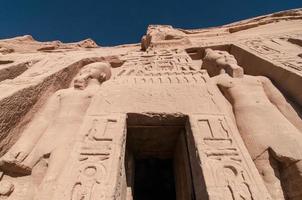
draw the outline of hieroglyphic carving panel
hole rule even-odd
[[[59,181],[59,185],[61,185],[63,189],[57,190],[53,198],[53,199],[72,200],[80,200],[85,199],[89,200],[110,199],[118,199],[121,195],[122,173],[125,139],[126,135],[125,131],[126,115],[112,115],[110,116],[87,116],[81,131],[81,136],[65,169],[63,177]]]
[[[298,37],[301,37],[301,35],[295,34],[287,34],[283,35],[280,35],[255,38],[251,38],[241,43],[252,51],[265,58],[275,63],[285,67],[296,71],[302,74],[302,58],[298,55],[302,53],[302,47],[289,42],[290,39]]]
[[[270,199],[270,198],[257,171],[251,159],[247,157],[248,153],[243,144],[243,142],[238,133],[230,126],[230,122],[222,115],[194,115],[190,117],[190,122],[194,143],[196,147],[199,159],[199,165],[203,174],[206,189],[210,199],[217,200],[257,200]]]
[[[188,54],[183,50],[177,49],[172,49],[170,50],[161,50],[141,52],[131,52],[122,56],[123,59],[126,60],[125,65],[124,63],[123,68],[127,68],[138,69],[146,71],[169,71],[173,70],[175,71],[188,70],[192,70],[192,60]],[[125,73],[125,74],[130,75],[130,74]],[[120,75],[122,75],[121,72]]]
[[[112,82],[112,83],[117,84],[202,84],[206,83],[209,77],[208,76],[207,72],[205,70],[191,71],[169,71],[161,72],[137,70],[138,71],[133,71],[125,69],[125,71],[130,71],[131,75],[119,76],[115,77],[115,78]]]

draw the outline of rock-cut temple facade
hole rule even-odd
[[[0,40],[0,199],[11,200],[199,200],[302,200],[302,9],[296,9],[254,18],[214,28],[186,30],[166,25],[150,25],[140,43],[110,47],[100,47],[93,40],[89,39],[74,43],[63,43],[59,41],[43,42],[36,41],[30,35]]]

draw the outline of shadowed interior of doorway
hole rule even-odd
[[[127,200],[133,199],[138,200],[160,199],[171,200],[194,199],[194,191],[192,182],[191,169],[188,154],[188,148],[186,138],[186,131],[185,127],[186,117],[161,117],[138,117],[131,115],[128,116],[127,127],[126,158],[125,162],[127,185]]]
[[[175,199],[175,184],[173,170],[173,163],[172,159],[162,159],[150,157],[150,158],[139,159],[135,159],[135,168],[134,189],[135,193],[134,194],[134,199],[142,199],[146,200],[157,199],[162,199],[171,200]]]

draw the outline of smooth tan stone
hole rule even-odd
[[[213,28],[187,30],[165,25],[150,25],[139,44],[130,44],[111,47],[100,47],[91,39],[66,44],[59,41],[40,42],[27,35],[0,41],[0,199],[15,200],[88,200],[106,199],[135,200],[135,164],[137,157],[149,156],[173,159],[176,199],[219,200],[296,200],[302,198],[302,64],[302,9],[296,9],[272,14]]]

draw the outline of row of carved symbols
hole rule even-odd
[[[298,51],[297,53],[298,46],[294,46],[288,42],[286,38],[281,37],[277,37],[275,38],[269,38],[255,39],[247,41],[246,40],[243,44],[253,51],[268,59],[284,66],[298,71],[302,71],[302,63],[301,56],[300,58]]]
[[[302,61],[300,61],[296,59],[292,60],[287,60],[281,61],[283,60],[277,60],[277,62],[278,62],[285,66],[296,70],[301,72],[302,70]]]
[[[188,56],[186,52],[175,49],[176,50],[165,50],[146,52],[141,53],[133,52],[129,53],[128,55],[124,55],[123,59],[126,60],[124,67],[129,66],[129,67],[134,66],[143,66],[148,68],[145,70],[159,68],[175,68],[176,63],[177,64],[181,64],[190,63],[192,59]]]
[[[200,75],[190,75],[192,76],[187,75],[179,76],[181,75],[177,76],[160,76],[156,77],[140,76],[134,76],[121,78],[116,80],[118,84],[119,83],[124,84],[124,83],[133,84],[175,84],[180,84],[184,83],[189,84],[204,83],[206,82],[206,78],[204,76]]]
[[[206,70],[189,70],[190,66],[184,65],[181,66],[184,67],[188,68],[188,70],[181,70],[183,71],[175,70],[169,70],[165,71],[157,70],[148,71],[141,69],[123,69],[118,73],[116,77],[112,78],[115,79],[116,79],[122,76],[141,76],[156,77],[166,75],[182,75],[180,76],[187,75],[194,75],[198,74],[205,75],[207,74]]]

